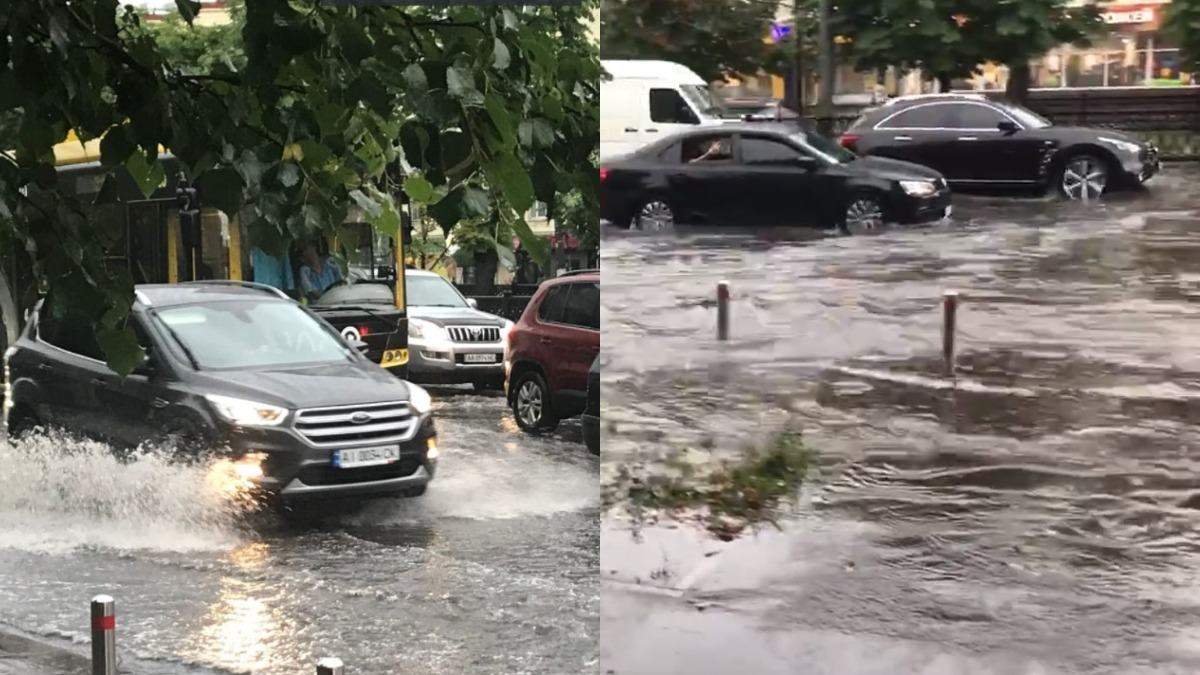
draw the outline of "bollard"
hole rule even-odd
[[[115,634],[115,604],[113,598],[107,595],[96,595],[91,602],[91,617],[92,675],[116,675]]]
[[[959,295],[957,291],[949,290],[943,293],[943,354],[946,371],[951,374],[954,368],[956,317]]]
[[[720,281],[717,287],[718,334],[718,340],[728,340],[729,330],[729,302],[730,296],[729,289],[729,285],[727,281]]]
[[[321,658],[317,663],[316,670],[317,675],[343,675],[343,663],[339,658],[333,657]]]

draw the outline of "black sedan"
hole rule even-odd
[[[745,122],[700,128],[664,138],[627,156],[604,163],[600,171],[601,218],[615,225],[653,231],[671,229],[676,223],[694,225],[837,226],[851,232],[877,229],[885,222],[920,222],[943,218],[950,212],[950,190],[938,172],[910,163],[878,158],[861,158],[798,123]]]
[[[1160,170],[1156,147],[1115,130],[1057,126],[1022,106],[971,94],[909,96],[894,100],[861,116],[840,139],[842,145],[860,154],[915,162],[939,171],[956,188],[974,186],[992,188],[1053,188],[1069,199],[1097,198],[1108,189],[1140,185]]]
[[[407,379],[408,349],[408,325],[406,313],[392,305],[393,292],[391,283],[364,281],[352,284],[340,283],[325,291],[318,300],[309,307],[313,312],[329,323],[348,340],[359,340],[367,344],[366,356],[400,377]]]

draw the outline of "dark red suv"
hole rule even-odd
[[[546,431],[555,428],[561,419],[580,415],[586,408],[589,371],[599,352],[600,344],[599,319],[600,275],[597,270],[573,272],[545,282],[540,286],[518,321],[509,333],[505,353],[506,389],[509,402],[519,426],[527,432]]]

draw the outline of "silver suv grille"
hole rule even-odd
[[[500,328],[493,326],[450,326],[447,330],[452,341],[459,343],[491,343],[500,341]]]
[[[316,447],[338,447],[352,444],[402,442],[410,439],[415,433],[419,422],[407,402],[389,402],[298,410],[294,424],[295,430]]]

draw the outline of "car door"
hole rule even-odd
[[[949,112],[946,102],[934,102],[910,106],[885,117],[876,124],[871,133],[870,146],[864,150],[869,154],[912,162],[933,168],[945,174],[945,170],[942,166],[943,158],[938,151],[939,145],[953,132],[948,128]]]
[[[146,440],[158,437],[161,433],[157,412],[169,404],[159,391],[165,371],[139,315],[131,316],[131,325],[139,343],[147,353],[147,361],[128,376],[122,377],[103,364],[95,368],[91,381],[96,398],[102,405],[102,436],[109,442],[130,446],[135,446]]]
[[[38,356],[34,374],[41,396],[36,412],[42,421],[70,432],[94,438],[104,438],[104,418],[99,401],[96,397],[93,380],[101,367],[105,368],[101,351],[95,339],[90,325],[81,317],[71,316],[54,317],[48,308],[42,308],[36,328]]]
[[[600,287],[596,281],[581,280],[567,285],[568,291],[558,329],[562,332],[562,337],[557,346],[561,360],[555,370],[557,379],[551,383],[557,409],[574,413],[581,412],[585,407],[590,367],[598,355],[600,346],[599,321]]]
[[[604,158],[632,152],[647,142],[641,131],[649,120],[649,114],[644,103],[648,95],[646,86],[641,82],[630,80],[616,80],[601,83],[601,153]]]
[[[1013,118],[997,107],[984,102],[962,102],[951,105],[950,123],[958,132],[946,138],[940,151],[944,154],[946,164],[953,167],[953,173],[946,173],[947,177],[956,176],[955,180],[989,183],[1011,183],[1032,182],[1036,180],[1042,145],[1041,141],[1021,127]],[[1002,131],[1000,123],[1011,123],[1012,129]]]
[[[734,136],[730,131],[688,135],[682,139],[677,163],[663,166],[668,173],[668,183],[672,205],[678,214],[677,220],[686,224],[715,225],[736,225],[745,213],[739,198],[737,177],[740,170],[734,158]]]
[[[742,134],[738,140],[739,174],[740,190],[748,224],[769,226],[814,225],[819,219],[819,202],[822,196],[816,193],[816,174],[820,167],[815,158],[788,142],[768,135]]]

